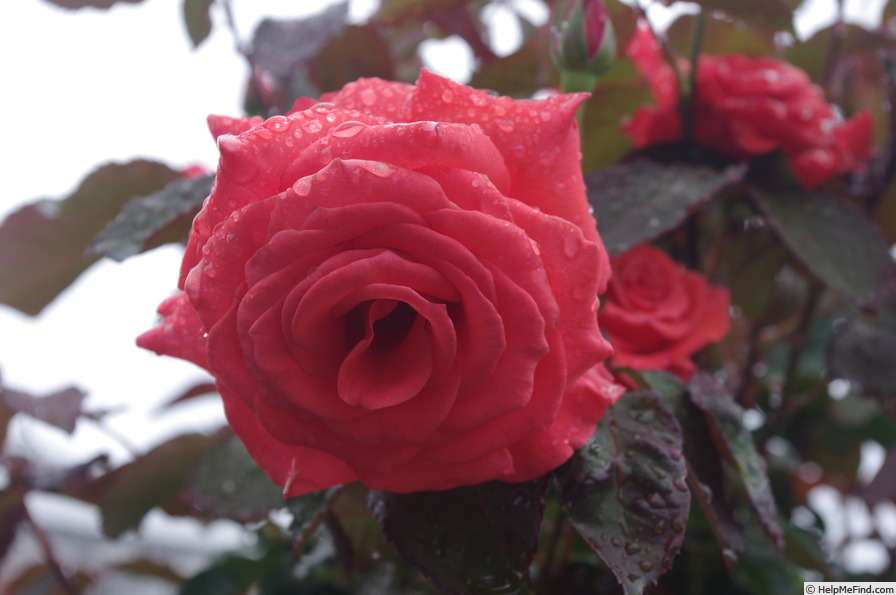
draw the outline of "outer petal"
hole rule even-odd
[[[270,477],[273,482],[283,487],[283,497],[293,497],[357,480],[356,474],[339,459],[315,449],[287,444],[277,441],[263,428],[250,410],[244,406],[240,400],[229,395],[229,391],[225,388],[220,391],[224,399],[225,413],[230,424],[246,446],[252,456],[259,465]]]
[[[191,362],[203,368],[208,368],[205,351],[207,340],[203,332],[201,323],[187,297],[183,292],[164,300],[158,309],[158,313],[163,316],[162,322],[156,327],[142,334],[136,341],[138,346],[155,352],[160,355],[167,355],[180,358]]]
[[[579,138],[575,118],[576,109],[588,96],[583,93],[553,96],[543,100],[514,100],[508,97],[494,97],[483,91],[470,88],[424,70],[407,102],[407,117],[411,120],[435,120],[479,125],[493,141],[504,157],[513,182],[508,195],[550,214],[564,218],[581,228],[588,240],[599,241],[594,220],[588,209],[580,163]]]

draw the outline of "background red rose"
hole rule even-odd
[[[358,479],[374,488],[400,492],[442,489],[494,479],[525,481],[555,468],[590,438],[599,417],[620,391],[598,363],[612,351],[596,326],[597,297],[609,275],[606,255],[588,211],[579,166],[575,112],[584,95],[563,95],[536,102],[494,97],[424,71],[416,86],[367,78],[323,98],[323,104],[301,99],[290,115],[266,120],[210,118],[222,154],[213,191],[195,220],[183,262],[182,293],[162,305],[163,324],[139,338],[141,346],[198,363],[215,375],[230,423],[262,468],[291,496]]]
[[[746,159],[776,150],[783,152],[800,182],[807,188],[816,187],[837,174],[864,169],[871,156],[872,130],[873,122],[869,112],[861,111],[846,121],[841,121],[805,72],[783,61],[768,57],[754,58],[734,54],[701,56],[696,77],[696,93],[693,99],[694,133],[696,142],[736,159]],[[673,69],[663,61],[658,43],[649,30],[641,25],[628,47],[628,53],[643,76],[649,80],[656,106],[641,106],[624,128],[637,147],[678,140],[684,136],[678,106],[678,90]]]
[[[608,287],[600,317],[601,327],[608,337],[615,350],[613,365],[641,370],[666,370],[686,379],[696,367],[690,358],[696,351],[724,337],[730,328],[728,309],[730,300],[727,289],[708,285],[701,274],[688,271],[662,251],[648,245],[641,245],[613,259],[613,277]]]

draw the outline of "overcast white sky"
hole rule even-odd
[[[60,197],[68,194],[89,171],[110,160],[125,162],[137,156],[159,159],[177,167],[199,162],[213,169],[218,154],[204,124],[207,113],[239,115],[246,68],[233,49],[233,40],[217,13],[214,33],[198,50],[191,49],[180,14],[182,0],[148,0],[136,5],[121,5],[109,11],[63,11],[42,0],[21,0],[0,2],[0,77],[4,88],[0,101],[5,133],[0,148],[4,184],[0,199],[0,218],[22,204],[40,197]],[[170,246],[119,264],[104,262],[94,268],[37,318],[29,318],[0,305],[0,372],[6,385],[44,393],[74,383],[90,393],[89,407],[101,408],[125,406],[135,410],[132,416],[117,416],[116,423],[140,443],[151,443],[172,428],[163,419],[145,423],[145,413],[191,379],[202,380],[202,372],[179,360],[158,357],[133,346],[134,337],[154,323],[156,305],[174,289],[180,254]],[[82,427],[72,443],[56,432],[43,432],[29,424],[18,422],[15,432],[32,454],[79,460],[85,453],[71,445],[93,444],[103,450],[109,442],[88,427]],[[233,0],[241,36],[248,37],[263,16],[293,18],[314,12],[335,1]],[[449,42],[430,46],[430,65],[446,75],[463,81],[470,57],[461,45]],[[878,14],[882,0],[848,0],[849,14],[866,21]],[[496,31],[502,54],[512,49],[515,37],[510,19],[500,20]],[[812,23],[832,14],[834,0],[811,0]],[[351,0],[351,15],[360,20],[377,5],[376,0]],[[198,415],[220,420],[215,404],[205,404]],[[536,16],[543,5],[536,0],[517,0]],[[804,19],[801,29],[812,26]]]

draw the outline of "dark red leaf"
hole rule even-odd
[[[27,314],[36,315],[98,258],[85,256],[85,252],[93,239],[131,198],[156,192],[178,177],[179,173],[164,165],[153,161],[137,160],[124,164],[108,164],[96,170],[85,178],[77,190],[64,200],[45,200],[28,205],[12,213],[0,226],[0,301]]]
[[[74,388],[69,388],[41,397],[36,397],[19,391],[7,389],[0,389],[0,398],[11,411],[24,414],[59,428],[70,434],[74,431],[77,419],[84,414],[82,406],[86,394],[78,389]]]
[[[691,400],[704,414],[711,435],[716,447],[727,463],[731,465],[743,483],[743,488],[755,514],[765,534],[779,547],[783,544],[783,533],[779,523],[777,509],[767,476],[765,462],[756,450],[751,434],[743,425],[743,411],[727,391],[716,382],[709,374],[699,372],[692,377],[688,384],[688,388]]]
[[[404,494],[370,491],[369,506],[383,527],[385,534],[403,556],[420,569],[447,593],[472,593],[517,592],[525,589],[528,583],[528,569],[538,545],[539,527],[543,512],[547,479],[543,478],[519,484],[507,484],[494,481],[474,486],[467,486],[445,491]]]
[[[586,177],[589,202],[593,206],[600,232],[609,253],[615,255],[655,238],[676,227],[692,212],[708,201],[726,187],[740,180],[746,169],[741,165],[735,165],[721,171],[707,167],[682,163],[664,164],[644,158],[636,159],[592,173]]]
[[[675,417],[658,396],[649,392],[628,392],[606,414],[590,442],[576,453],[570,461],[556,472],[560,488],[560,499],[574,527],[614,574],[628,595],[640,594],[670,568],[681,547],[689,514],[690,494],[686,481],[687,470],[682,451],[682,430]]]

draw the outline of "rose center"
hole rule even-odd
[[[347,313],[345,322],[348,344],[352,346],[340,366],[337,381],[338,395],[347,403],[369,409],[378,409],[399,404],[416,396],[428,382],[433,370],[432,348],[426,319],[407,303],[390,299],[378,299],[360,304]]]

